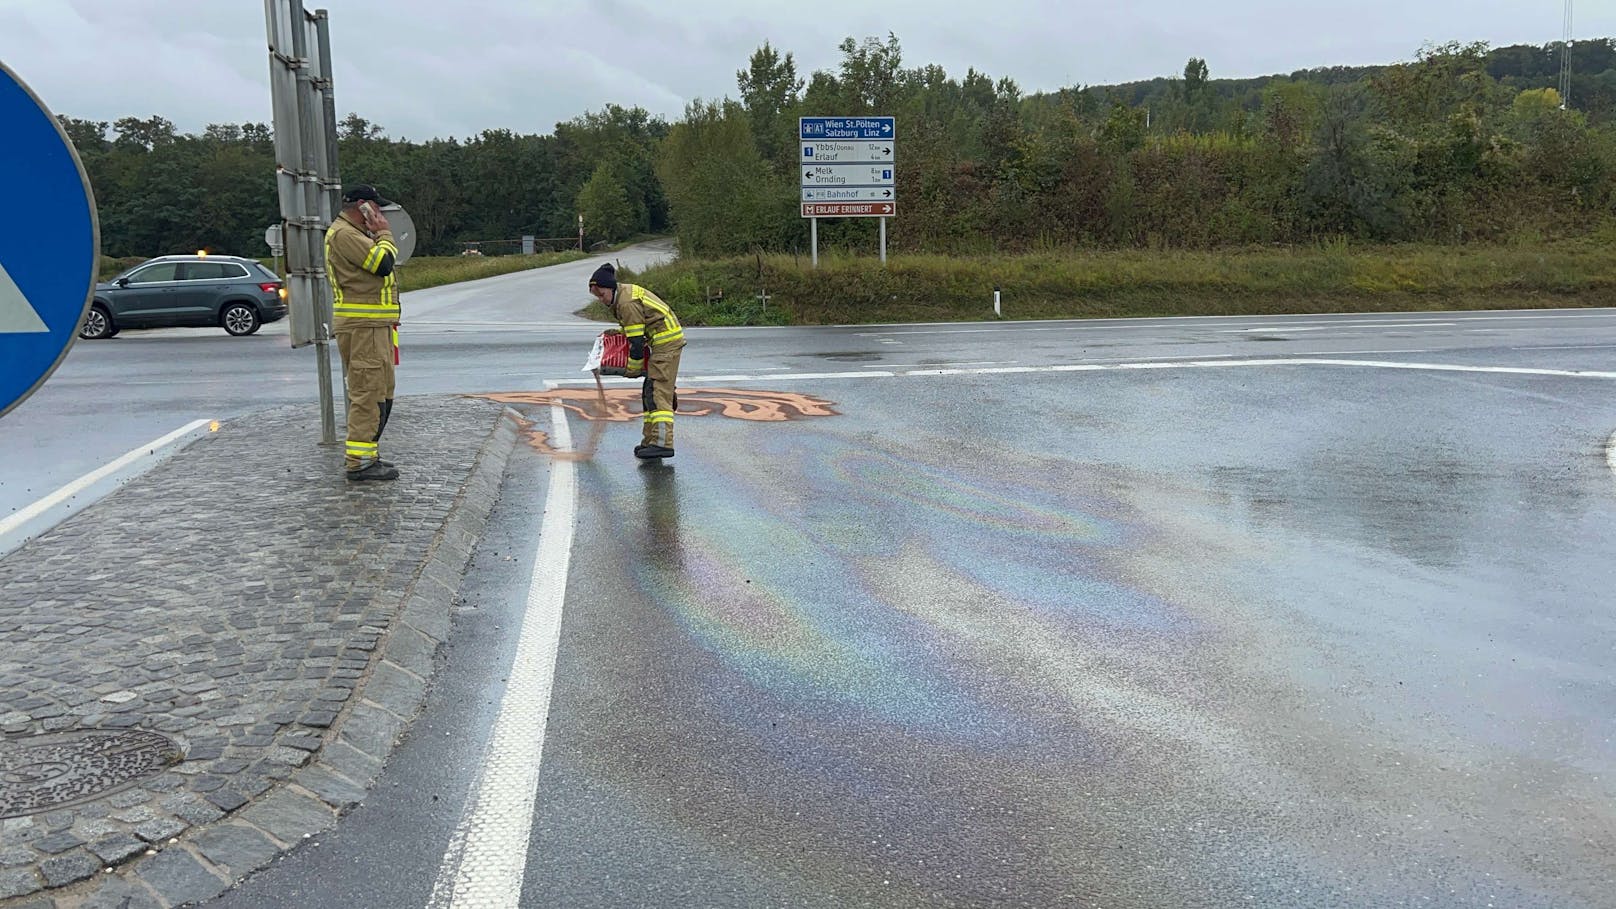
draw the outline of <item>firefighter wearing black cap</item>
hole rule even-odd
[[[626,374],[631,377],[645,376],[642,394],[644,415],[642,443],[634,448],[634,454],[641,459],[666,458],[674,456],[674,414],[676,407],[676,381],[679,362],[685,343],[681,324],[669,306],[652,292],[638,285],[617,283],[614,267],[608,263],[596,270],[589,280],[589,291],[605,305],[620,324],[629,343],[629,355]]]
[[[398,253],[389,225],[379,208],[393,203],[381,197],[374,187],[360,183],[344,193],[342,211],[327,231],[325,243],[326,265],[333,293],[334,330],[346,377],[348,402],[345,476],[352,481],[393,480],[400,475],[395,467],[380,457],[379,439],[391,415],[395,389],[394,344],[400,311],[394,270]]]

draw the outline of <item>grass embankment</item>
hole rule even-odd
[[[575,261],[588,257],[576,249],[527,255],[473,257],[452,256],[440,257],[413,257],[399,268],[400,282],[405,292]],[[99,280],[106,281],[124,270],[145,261],[144,257],[116,258],[102,256]],[[274,268],[274,259],[261,259],[265,267]]]
[[[574,249],[540,254],[479,257],[414,257],[400,267],[400,283],[405,292],[566,263],[586,258],[585,254]]]
[[[993,286],[1002,288],[1002,310],[1007,319],[1273,314],[1563,307],[1616,305],[1616,237],[1516,246],[1352,246],[1343,243],[1206,252],[1074,250],[1011,256],[893,256],[884,269],[874,257],[822,256],[819,270],[812,270],[806,257],[750,256],[718,260],[677,260],[632,277],[668,300],[688,325],[807,324],[991,320]],[[765,289],[769,295],[767,307],[756,296]],[[588,314],[606,318],[597,303]]]

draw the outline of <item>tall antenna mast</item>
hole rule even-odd
[[[1571,75],[1572,71],[1571,64],[1573,25],[1573,0],[1566,0],[1565,5],[1563,27],[1563,42],[1561,50],[1561,68],[1559,90],[1561,98],[1561,109],[1566,111],[1570,107]]]

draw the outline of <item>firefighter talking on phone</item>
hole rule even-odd
[[[400,475],[393,465],[380,457],[379,439],[391,416],[395,387],[394,339],[400,311],[394,270],[398,253],[389,225],[379,208],[392,204],[368,184],[358,184],[344,192],[342,210],[327,231],[325,243],[326,265],[333,293],[334,330],[346,377],[348,400],[345,476],[350,481],[395,480]]]

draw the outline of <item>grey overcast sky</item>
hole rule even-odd
[[[836,67],[842,38],[897,34],[908,66],[937,63],[957,78],[972,66],[997,78],[1008,75],[1029,93],[1075,84],[1104,84],[1180,73],[1187,57],[1205,57],[1214,78],[1260,75],[1316,66],[1374,64],[1409,59],[1423,43],[1453,40],[1544,44],[1562,37],[1563,0],[1145,0],[1097,3],[1078,0],[799,0],[790,4],[733,0],[583,0],[564,4],[545,0],[306,0],[331,11],[339,115],[357,111],[397,138],[466,137],[489,127],[548,134],[556,123],[615,102],[676,120],[689,100],[736,95],[734,73],[765,40],[795,56],[800,74]],[[189,133],[213,122],[264,122],[271,119],[263,3],[258,0],[0,0],[0,57],[59,114],[101,120],[161,114]],[[1584,38],[1616,35],[1616,0],[1578,0],[1575,33]]]

